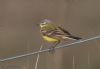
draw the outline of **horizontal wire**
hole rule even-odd
[[[20,55],[13,57],[6,58],[4,59],[0,59],[0,63],[1,62],[14,59],[24,57],[37,54],[40,53],[46,52],[52,50],[48,48],[46,49],[45,49],[38,51],[34,52],[21,55]],[[76,44],[78,44],[89,41],[94,40],[100,38],[100,36],[96,36],[96,37],[89,38],[84,40],[80,40],[75,42],[64,45],[58,46],[54,48],[56,49],[68,47],[70,47]]]

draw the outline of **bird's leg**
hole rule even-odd
[[[50,51],[48,52],[53,53],[55,52],[55,47],[61,42],[59,41],[56,42],[55,41],[51,47],[50,46]]]

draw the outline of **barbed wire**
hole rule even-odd
[[[39,51],[34,52],[21,55],[20,55],[13,57],[6,58],[4,59],[0,59],[0,62],[6,61],[18,58],[24,57],[37,54],[40,53],[46,52],[51,50],[53,49],[46,48],[48,49],[44,49]],[[92,40],[99,39],[100,37],[100,36],[96,36],[96,37],[89,38],[87,39],[81,40],[71,43],[65,45],[61,45],[54,48],[56,49],[68,47],[72,47],[73,45],[82,43],[87,42]]]

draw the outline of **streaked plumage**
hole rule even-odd
[[[73,35],[61,27],[56,25],[51,21],[47,19],[44,19],[40,24],[41,31],[40,29],[40,31],[44,40],[47,40],[45,41],[55,43],[55,45],[51,47],[55,47],[58,43],[59,44],[61,40],[67,39],[78,40],[82,38],[74,36]]]

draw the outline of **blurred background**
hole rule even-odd
[[[57,24],[58,24],[68,30],[73,34],[77,36],[79,36],[85,39],[100,35],[100,0],[0,0],[0,59],[2,59],[15,56],[33,52],[38,51],[41,45],[43,45],[45,49],[46,48],[48,47],[48,44],[47,44],[42,41],[39,29],[41,29],[35,24],[37,24],[42,20],[46,18],[51,20]],[[75,45],[73,45],[73,47],[64,48],[56,50],[56,52],[54,55],[47,53],[49,52],[42,53],[40,54],[40,58],[39,60],[37,69],[100,69],[100,39],[96,39],[98,40],[95,40],[79,44]],[[34,69],[37,55],[33,55],[25,57],[24,57],[11,60],[2,62],[0,62],[0,69]],[[66,44],[67,44],[75,41],[72,41],[66,40],[67,41],[63,43]],[[74,66],[73,63],[73,58],[74,60]],[[74,59],[73,57],[74,55]]]

